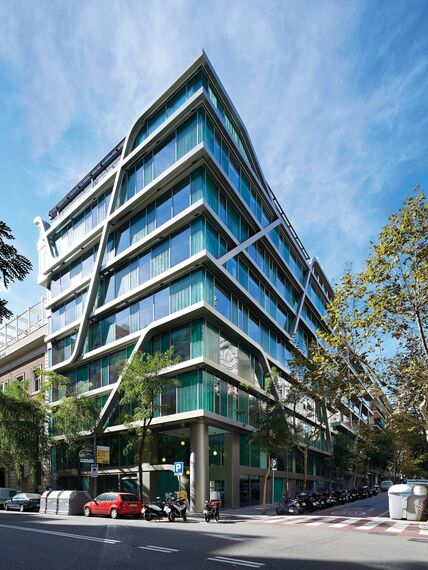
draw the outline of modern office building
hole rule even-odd
[[[45,299],[42,299],[18,315],[0,326],[0,391],[4,390],[11,381],[20,381],[32,397],[40,394],[42,379],[37,369],[46,367],[46,345],[44,341],[48,331],[47,317],[45,307]],[[0,487],[7,487],[27,491],[34,491],[35,487],[41,490],[45,489],[50,480],[49,465],[45,464],[40,468],[38,481],[34,484],[25,465],[23,471],[23,478],[19,479],[15,471],[5,470],[0,469]]]
[[[266,455],[250,443],[255,411],[264,395],[264,378],[274,365],[286,379],[291,345],[294,341],[303,352],[321,322],[332,290],[319,262],[308,255],[264,177],[245,127],[204,52],[161,96],[151,103],[131,126],[128,133],[50,212],[50,222],[35,219],[40,231],[40,282],[49,290],[49,332],[47,337],[50,368],[68,376],[75,389],[92,394],[106,428],[101,442],[111,448],[111,465],[101,467],[97,489],[130,488],[137,484],[134,455],[123,453],[128,439],[120,404],[118,362],[138,350],[161,351],[172,345],[182,361],[167,373],[179,380],[162,394],[163,415],[155,418],[150,471],[145,474],[146,491],[154,495],[178,486],[171,471],[164,469],[176,461],[185,461],[186,483],[194,509],[200,509],[210,490],[221,490],[226,507],[258,502],[266,467]],[[309,477],[312,487],[328,482],[329,441],[323,430],[309,453]],[[53,469],[58,473],[60,486],[72,486],[76,468],[59,443],[53,454]],[[297,450],[290,454],[290,479],[296,489],[302,481],[302,456]],[[280,495],[285,474],[283,458],[279,457],[275,494]],[[306,418],[302,409],[301,422],[318,421]]]

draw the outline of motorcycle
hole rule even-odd
[[[148,503],[147,502],[143,503],[142,512],[141,510],[143,516],[146,521],[151,521],[154,519],[161,519],[168,518],[169,520],[168,513],[164,510],[166,503],[161,501],[160,497],[156,497],[156,502]]]
[[[219,521],[219,516],[220,502],[221,501],[212,499],[213,500],[208,500],[205,502],[205,506],[203,512],[205,520],[208,524],[211,520]]]
[[[306,504],[301,499],[297,498],[292,498],[285,495],[280,501],[276,510],[277,515],[287,514],[296,515],[300,514],[304,512],[306,508]]]
[[[176,498],[174,501],[172,495],[168,495],[166,498],[166,502],[164,508],[164,510],[167,515],[169,521],[174,522],[176,518],[182,518],[185,523],[187,519],[186,510],[187,512],[187,504],[184,498]]]

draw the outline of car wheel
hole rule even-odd
[[[145,520],[149,522],[153,520],[153,516],[149,512],[145,512],[144,515]]]
[[[24,505],[20,505],[19,509],[21,513],[23,513],[25,509],[24,510]]]
[[[91,512],[89,507],[86,507],[84,510],[84,514],[86,517],[90,517],[91,516]]]
[[[174,522],[175,520],[175,516],[173,512],[169,512],[171,513],[168,513],[168,518],[169,522]]]
[[[118,517],[118,513],[117,509],[113,508],[114,509],[111,509],[110,513],[110,517],[113,519],[117,519]]]

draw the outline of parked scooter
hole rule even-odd
[[[279,515],[288,514],[292,515],[296,515],[300,514],[304,512],[306,508],[306,504],[301,499],[297,498],[292,498],[288,496],[283,496],[280,501],[276,509],[276,513]]]
[[[164,508],[164,510],[167,515],[170,522],[174,522],[176,518],[182,518],[185,523],[187,519],[186,510],[187,512],[187,504],[184,498],[179,498],[173,499],[172,493],[166,496],[166,502]]]
[[[154,519],[158,519],[168,518],[169,520],[168,514],[165,510],[166,501],[161,501],[160,497],[156,497],[156,502],[147,503],[143,503],[142,512],[141,510],[143,516],[146,521],[151,521]]]
[[[208,524],[212,520],[219,521],[220,500],[212,499],[210,500],[206,500],[204,510],[203,512],[205,520]]]

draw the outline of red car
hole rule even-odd
[[[141,514],[142,504],[139,500],[136,495],[128,493],[114,492],[104,493],[98,496],[93,500],[84,505],[84,515],[88,517],[92,515],[110,516],[113,520],[122,515],[132,516],[136,518],[140,517]]]

